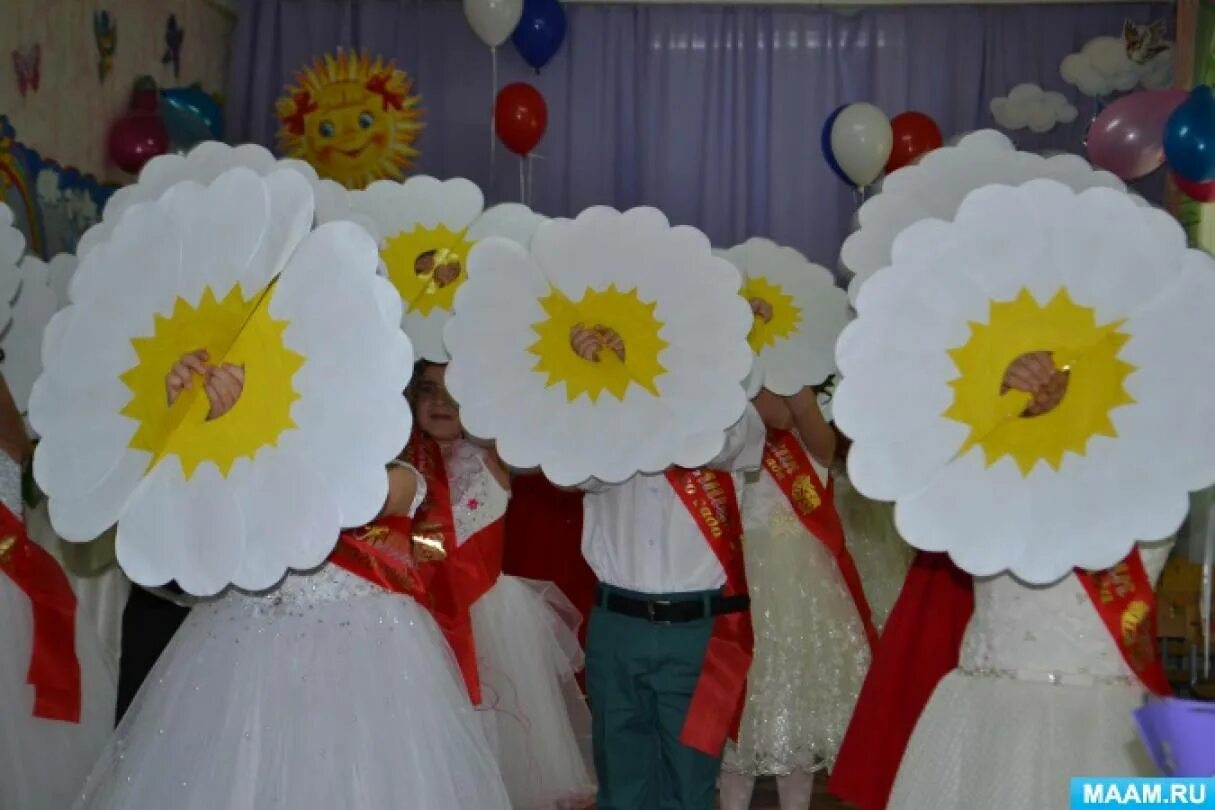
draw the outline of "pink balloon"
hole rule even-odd
[[[1165,126],[1170,115],[1189,96],[1186,91],[1178,89],[1164,90],[1142,90],[1123,97],[1109,105],[1097,116],[1088,133],[1087,152],[1092,163],[1128,181],[1142,177],[1158,169],[1164,162],[1163,142]]]
[[[135,174],[152,158],[166,153],[169,146],[168,134],[159,115],[153,112],[136,112],[129,113],[114,123],[109,132],[108,151],[111,158],[123,171]]]

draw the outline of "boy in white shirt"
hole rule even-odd
[[[598,810],[710,810],[715,806],[715,785],[725,738],[735,729],[741,710],[752,641],[746,583],[742,567],[740,503],[743,473],[760,469],[766,426],[750,404],[740,421],[727,432],[722,453],[702,470],[670,469],[664,474],[638,475],[620,485],[589,484],[584,502],[583,553],[600,582],[590,622],[587,646],[587,685],[592,710],[594,751],[599,783]],[[579,355],[592,360],[605,348],[623,356],[624,346],[612,331],[578,328],[572,333],[572,346]]]

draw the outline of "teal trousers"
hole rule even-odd
[[[721,760],[680,744],[679,736],[701,670],[713,626],[713,619],[663,625],[610,612],[602,606],[605,592],[612,591],[631,597],[676,601],[704,598],[704,593],[644,594],[601,586],[590,617],[586,653],[587,690],[592,713],[594,758],[599,784],[597,810],[713,810],[716,806],[716,780]]]

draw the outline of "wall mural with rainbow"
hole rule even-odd
[[[99,219],[107,199],[116,187],[101,183],[94,176],[60,164],[21,142],[6,116],[0,115],[0,201],[7,203],[14,213],[17,227],[25,234],[28,252],[48,260],[57,253],[74,252],[79,237]]]

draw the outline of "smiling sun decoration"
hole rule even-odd
[[[285,156],[302,159],[311,164],[321,176],[334,179],[350,189],[362,188],[379,179],[400,180],[419,154],[414,144],[422,127],[419,95],[410,95],[413,83],[406,73],[377,55],[373,62],[366,52],[356,55],[339,52],[315,59],[313,65],[296,72],[295,84],[287,87],[275,106],[281,127],[278,133],[279,148]]]

